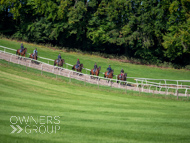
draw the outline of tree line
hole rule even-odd
[[[182,66],[190,65],[190,0],[1,0],[0,11],[0,32],[5,35],[30,42],[43,43],[49,43],[56,46],[63,47],[76,48],[84,51],[97,52],[140,59],[156,64],[157,63],[168,62]]]

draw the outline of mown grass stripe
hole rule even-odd
[[[24,73],[14,66],[8,66],[1,63],[0,70],[0,113],[1,117],[0,122],[0,133],[2,142],[65,142],[75,142],[79,143],[100,142],[104,143],[107,142],[159,142],[190,142],[190,119],[190,109],[189,102],[183,101],[169,100],[157,98],[149,98],[145,96],[137,96],[135,92],[132,94],[136,96],[131,96],[130,93],[124,94],[118,91],[110,92],[107,90],[97,90],[97,89],[66,82],[63,80],[54,80],[48,77],[36,75],[29,71]],[[10,126],[10,116],[32,116],[36,118],[40,116],[60,116],[60,130],[55,134],[41,134],[33,132],[29,134],[22,132],[19,134],[9,134],[13,130]],[[32,121],[28,129],[33,129],[34,121]],[[19,125],[23,128],[27,125],[23,123]]]

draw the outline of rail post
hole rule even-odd
[[[127,81],[125,82],[126,84],[126,94],[127,92]]]
[[[149,84],[149,94],[150,92],[151,84],[150,86]]]
[[[86,74],[85,76],[84,85],[86,85]]]
[[[176,90],[177,96],[177,101],[178,99],[178,89]]]
[[[31,61],[30,59],[29,66],[30,68]]]
[[[71,75],[69,71],[69,82],[71,82]]]
[[[10,61],[11,63],[12,56],[11,54]]]
[[[137,84],[136,91],[138,91],[138,82]]]
[[[98,78],[98,89],[99,87],[99,76]]]
[[[26,72],[27,70],[27,61],[26,63]]]
[[[185,91],[185,96],[187,96],[187,87]]]
[[[42,72],[43,70],[43,64],[41,64],[41,75],[44,73]]]

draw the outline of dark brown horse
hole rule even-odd
[[[81,63],[77,69],[75,64],[72,68],[72,70],[76,70],[77,72],[81,72],[83,67],[83,63],[82,65]]]
[[[108,71],[105,72],[104,77],[105,78],[113,78],[113,74],[114,70],[112,70],[108,75]]]
[[[117,77],[117,80],[119,80],[126,81],[127,79],[127,73],[123,74],[122,77],[120,73]],[[118,83],[119,81],[116,82]],[[125,82],[125,84],[126,84],[126,83]]]
[[[63,67],[64,62],[65,64],[64,59],[59,60],[59,64],[58,61],[58,60],[57,58],[54,62],[54,66],[58,65],[57,66]]]
[[[90,72],[90,75],[94,75],[99,76],[100,70],[101,70],[101,66],[99,66],[99,69],[98,67],[94,73],[94,69],[93,68]],[[91,77],[92,79],[92,76]]]
[[[23,56],[25,57],[26,51],[27,53],[27,48],[24,48],[22,52],[19,51],[22,49],[18,49],[17,48],[16,55]]]

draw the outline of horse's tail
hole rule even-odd
[[[74,70],[74,66],[73,65],[72,70]]]
[[[18,53],[18,49],[16,52],[16,56]]]
[[[92,74],[90,70],[90,76]]]

